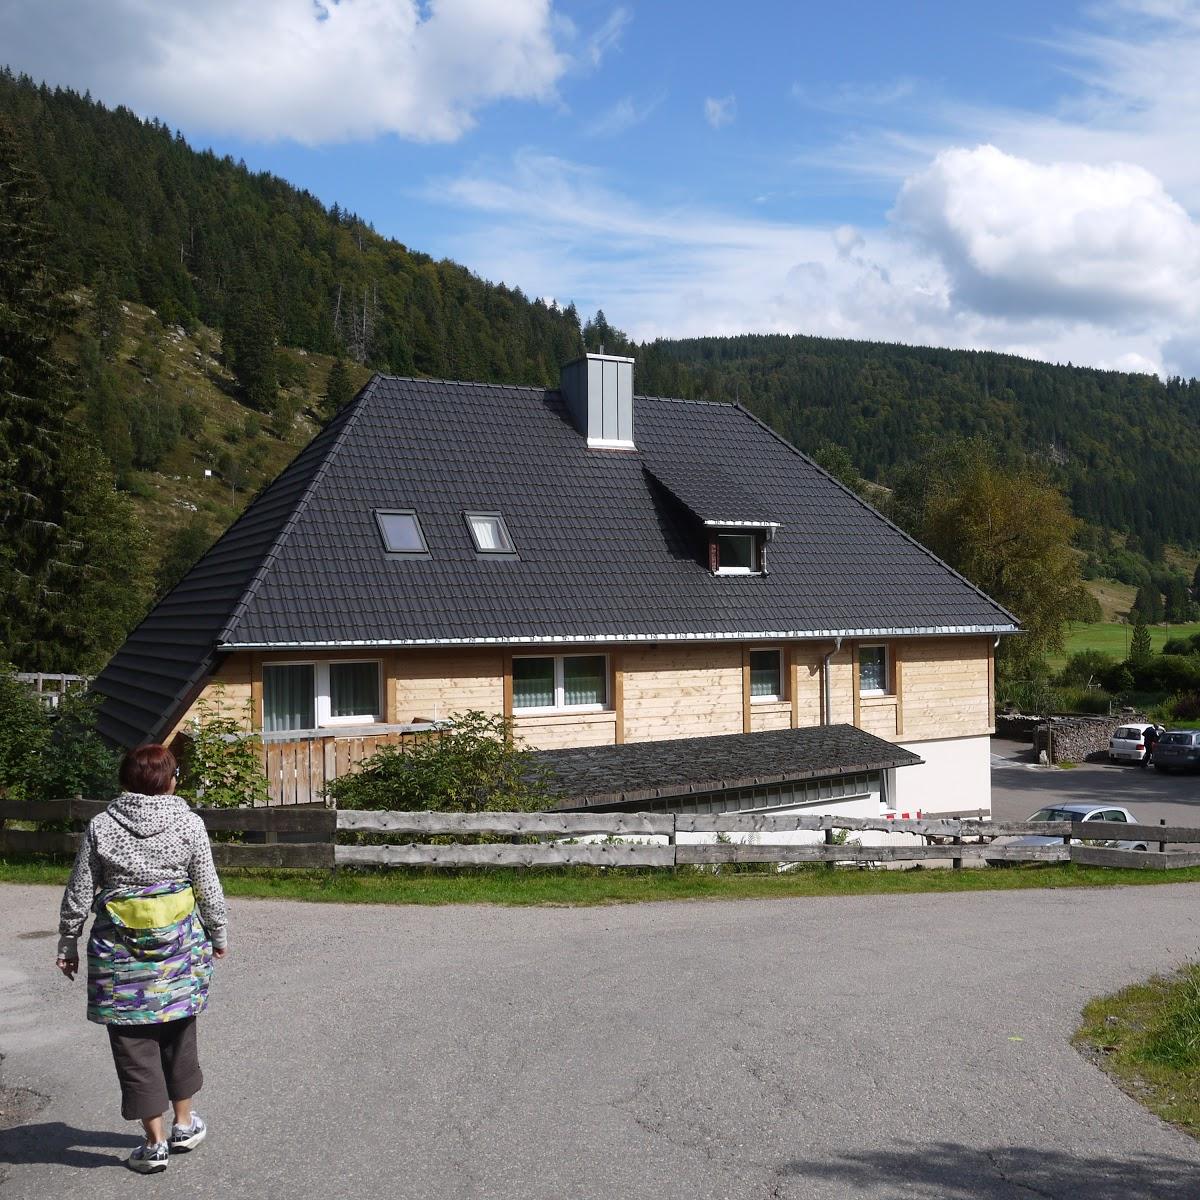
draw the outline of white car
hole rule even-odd
[[[1148,723],[1135,723],[1119,726],[1110,737],[1108,756],[1111,761],[1142,762],[1148,753],[1144,734],[1151,729],[1161,731],[1161,727]]]
[[[1070,821],[1074,827],[1087,822],[1102,821],[1112,823],[1138,824],[1136,817],[1128,808],[1077,803],[1046,806],[1036,811],[1027,819],[1032,823],[1047,821]],[[993,840],[992,845],[1001,846],[1036,847],[1062,844],[1062,837],[1051,835],[1026,834],[1001,836]],[[1079,836],[1072,836],[1071,844],[1087,843],[1120,850],[1149,851],[1147,842],[1122,839],[1092,839],[1087,837],[1087,831],[1079,827]],[[988,859],[989,866],[1006,865],[1006,859]]]

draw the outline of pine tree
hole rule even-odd
[[[327,376],[323,398],[323,414],[326,419],[330,418],[355,396],[355,391],[352,379],[344,361],[339,357],[332,364]]]
[[[1133,630],[1131,635],[1128,662],[1135,669],[1145,666],[1150,662],[1153,653],[1151,640],[1149,631],[1140,613],[1136,613]]]
[[[66,369],[54,350],[54,340],[67,325],[67,311],[58,297],[46,265],[50,233],[41,219],[44,201],[40,182],[26,166],[27,156],[11,125],[0,117],[0,536],[0,594],[6,598],[0,610],[0,645],[6,658],[19,665],[38,666],[47,639],[53,636],[54,613],[63,606],[70,579],[61,565],[64,547],[63,519],[66,484],[61,471],[60,453],[71,391]]]
[[[93,285],[91,319],[91,331],[99,346],[102,356],[111,362],[119,351],[123,327],[123,316],[120,303],[107,272],[102,271],[97,274]]]
[[[246,291],[239,291],[227,307],[223,331],[223,354],[242,391],[245,402],[257,410],[270,413],[274,409],[278,390],[275,323],[265,302],[261,297]]]

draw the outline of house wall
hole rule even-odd
[[[514,729],[529,748],[542,749],[747,732],[818,725],[821,721],[823,657],[835,649],[832,641],[795,643],[785,648],[785,696],[776,702],[750,700],[749,644],[721,643],[609,646],[611,708],[606,712],[514,715]],[[928,811],[989,808],[987,735],[992,732],[992,639],[947,637],[895,640],[889,643],[889,691],[882,697],[859,696],[858,646],[848,640],[829,658],[830,721],[851,724],[916,751],[927,765],[896,771],[896,807]],[[499,647],[362,652],[383,661],[387,724],[410,724],[472,709],[511,715],[511,652]],[[202,702],[216,703],[217,688],[224,688],[222,711],[249,726],[252,707],[255,727],[261,723],[261,669],[263,663],[353,657],[353,650],[304,655],[291,652],[228,655],[188,715]],[[572,647],[554,646],[541,652],[572,653]]]

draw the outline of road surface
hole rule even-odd
[[[1129,1100],[1067,1044],[1084,1001],[1194,956],[1200,936],[1200,886],[664,904],[581,909],[399,908],[234,900],[231,957],[219,965],[211,1012],[200,1019],[207,1083],[197,1103],[212,1128],[208,1143],[161,1175],[135,1181],[120,1164],[137,1139],[120,1117],[104,1031],[83,1021],[82,983],[68,984],[51,968],[57,892],[49,888],[0,885],[0,1084],[40,1092],[45,1106],[23,1126],[0,1133],[2,1200],[126,1200],[130,1197],[308,1200],[314,1198],[769,1200],[841,1197],[1001,1200],[1178,1200],[1200,1198],[1200,1147]]]

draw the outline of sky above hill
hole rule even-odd
[[[144,0],[68,0],[36,6],[0,0],[0,55],[15,69],[166,120],[197,146],[211,146],[350,209],[413,248],[460,261],[483,276],[595,312],[639,338],[775,331],[997,349],[1048,360],[1200,376],[1200,0],[1099,0],[1095,3],[844,0],[840,3],[689,0],[209,0],[201,5]]]

